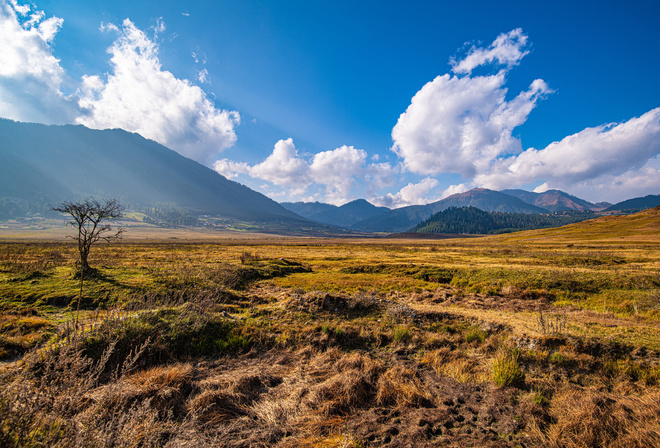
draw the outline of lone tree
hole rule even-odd
[[[81,282],[83,277],[90,269],[88,258],[92,245],[101,240],[108,242],[119,239],[124,231],[123,227],[114,229],[106,222],[123,217],[124,208],[116,199],[107,199],[103,204],[94,199],[88,199],[81,202],[73,202],[65,201],[60,206],[51,208],[52,210],[71,215],[73,219],[68,223],[79,231],[77,235],[72,237],[77,243],[79,252],[79,263]]]

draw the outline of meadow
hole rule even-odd
[[[613,447],[660,446],[660,211],[629,217],[613,217],[562,228],[474,239],[424,240],[401,239],[266,237],[204,240],[201,236],[149,242],[138,238],[93,248],[89,262],[97,271],[85,281],[82,298],[75,269],[76,247],[65,242],[0,242],[0,445],[9,447],[88,446],[366,447],[370,446]]]

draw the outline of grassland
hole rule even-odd
[[[145,241],[135,237],[119,244],[94,248],[89,262],[98,272],[86,281],[79,310],[74,247],[66,242],[7,242],[0,244],[0,355],[2,362],[0,401],[0,446],[67,446],[327,446],[331,447],[404,446],[644,447],[660,445],[660,217],[656,210],[630,217],[610,217],[561,229],[464,240],[326,239],[252,236],[246,239],[180,233],[176,240]]]

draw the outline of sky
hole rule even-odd
[[[144,135],[278,201],[318,201],[340,205],[360,197],[389,208],[432,202],[477,187],[495,189],[519,188],[539,192],[555,188],[594,202],[614,202],[660,192],[660,2],[652,1],[400,1],[284,1],[249,0],[185,1],[0,0],[0,118],[51,124],[81,124],[96,129],[119,128]]]

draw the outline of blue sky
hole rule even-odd
[[[447,1],[130,1],[100,2],[71,0],[27,2],[0,0],[0,117],[48,123],[77,123],[96,128],[122,128],[145,135],[279,201],[317,200],[339,204],[361,197],[388,207],[425,203],[475,187],[543,189],[557,188],[592,201],[615,201],[660,192],[660,30],[657,26],[660,4],[656,1],[611,2]]]

